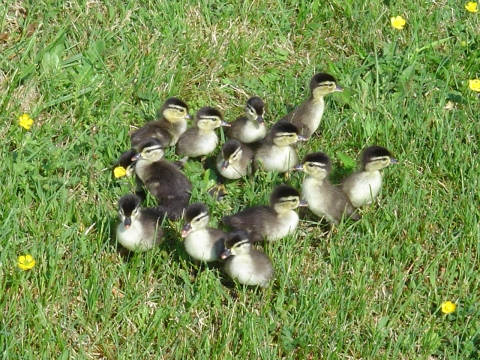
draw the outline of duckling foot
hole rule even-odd
[[[217,184],[208,190],[208,194],[215,198],[218,201],[222,200],[227,194],[227,192],[224,185],[220,183],[217,183]]]

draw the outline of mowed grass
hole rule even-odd
[[[62,1],[24,3],[9,1],[0,7],[0,142],[2,158],[0,210],[0,351],[3,359],[171,359],[253,358],[346,359],[480,359],[479,244],[479,95],[468,88],[468,80],[480,77],[480,22],[478,14],[466,12],[463,2],[447,0],[419,4],[411,0],[365,4],[353,0],[319,2],[230,2]],[[219,107],[229,122],[241,115],[248,96],[260,95],[267,104],[266,121],[270,125],[307,98],[310,76],[319,71],[332,73],[346,90],[327,99],[327,108],[318,134],[298,149],[300,157],[312,151],[324,151],[334,160],[333,182],[349,171],[339,159],[339,153],[355,159],[366,146],[376,144],[389,148],[400,163],[385,170],[383,194],[358,223],[345,222],[331,230],[307,212],[294,236],[263,246],[276,267],[276,280],[264,291],[232,283],[214,266],[195,267],[184,252],[179,232],[182,222],[165,224],[166,240],[159,248],[127,259],[118,254],[114,236],[117,220],[116,201],[135,187],[127,178],[113,179],[112,170],[120,153],[129,148],[129,133],[153,117],[164,99],[175,95],[187,101],[193,112],[205,105]],[[192,202],[205,201],[212,211],[212,225],[217,226],[221,217],[251,205],[267,203],[273,186],[285,182],[300,189],[304,174],[294,172],[289,179],[271,174],[258,174],[253,180],[227,183],[228,197],[218,203],[206,193],[216,180],[215,172],[192,160],[185,169],[194,184]],[[23,272],[17,265],[17,256],[29,253],[37,260],[34,268]],[[17,118],[25,112],[36,121],[29,132],[19,127]],[[403,31],[391,28],[390,17],[400,15],[408,21]],[[455,313],[443,315],[439,306],[447,300],[457,303]],[[176,160],[173,149],[165,157]],[[144,205],[155,205],[152,197]]]

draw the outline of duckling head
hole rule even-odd
[[[183,101],[177,98],[173,97],[166,100],[162,107],[159,111],[160,115],[164,117],[168,122],[173,123],[179,122],[188,119],[192,119],[192,117],[189,113],[188,105]]]
[[[303,136],[299,135],[299,131],[297,127],[293,124],[288,122],[278,122],[272,127],[271,134],[271,138],[274,144],[278,146],[283,147],[291,145],[299,141],[305,141],[308,139]]]
[[[181,232],[182,237],[186,237],[192,231],[203,229],[207,227],[209,222],[209,211],[205,204],[201,203],[195,203],[188,206],[184,213],[185,224],[182,229],[182,234]]]
[[[133,176],[135,173],[134,165],[134,161],[132,161],[132,157],[134,157],[137,153],[133,148],[122,153],[119,158],[118,161],[119,166],[123,167],[126,171],[126,175],[129,177]]]
[[[141,160],[146,161],[150,163],[155,162],[163,158],[164,154],[164,145],[157,139],[153,138],[149,138],[142,141],[137,147],[139,152],[130,159],[133,161],[137,161]]]
[[[204,130],[212,130],[217,128],[221,126],[228,126],[229,128],[230,124],[223,120],[223,116],[217,109],[210,107],[202,107],[196,114],[196,125],[199,129]]]
[[[323,179],[327,178],[331,171],[331,161],[329,157],[324,153],[320,152],[315,153],[307,154],[303,159],[301,164],[295,166],[293,170],[301,170],[314,178]]]
[[[300,206],[308,206],[307,202],[301,199],[299,191],[292,187],[287,185],[280,185],[275,188],[270,197],[270,206],[278,213],[285,213],[289,211],[293,210]]]
[[[255,96],[248,99],[245,109],[245,116],[251,121],[257,121],[260,125],[264,125],[265,123],[263,118],[264,110],[264,103],[261,98]]]
[[[118,212],[120,220],[123,222],[125,228],[127,229],[131,226],[132,222],[139,218],[140,212],[141,199],[137,195],[129,194],[124,196],[119,200],[118,207]]]
[[[386,167],[391,164],[395,164],[398,163],[398,160],[392,157],[390,152],[386,148],[379,146],[369,146],[364,152],[362,156],[362,167],[363,171],[377,171],[382,169]]]
[[[251,243],[249,239],[248,234],[243,230],[235,230],[225,235],[225,250],[222,254],[220,258],[225,259],[233,255],[244,255],[249,253],[251,248]]]
[[[342,92],[343,88],[337,84],[336,80],[332,75],[325,73],[316,73],[312,78],[310,82],[310,89],[313,96],[316,99],[335,92]]]
[[[238,140],[231,139],[225,143],[222,147],[221,152],[223,160],[222,167],[224,170],[228,168],[228,166],[234,166],[238,164],[242,156],[243,151],[241,144]]]

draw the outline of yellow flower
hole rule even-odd
[[[127,173],[126,169],[120,166],[119,166],[114,169],[114,174],[115,178],[119,178],[125,176]]]
[[[455,311],[456,309],[456,304],[450,301],[446,301],[441,304],[441,311],[445,314],[449,314]]]
[[[478,3],[476,2],[469,2],[465,5],[465,9],[469,11],[470,12],[474,13],[478,12],[478,7],[477,9]]]
[[[28,114],[24,114],[19,117],[19,125],[25,129],[28,130],[31,128],[34,122],[34,121]]]
[[[469,88],[474,91],[479,92],[480,92],[480,80],[478,79],[472,79],[474,80],[469,80]]]
[[[399,16],[397,16],[391,18],[391,24],[395,29],[402,30],[404,27],[406,23],[406,21],[403,17]]]
[[[23,270],[27,270],[31,269],[35,266],[36,262],[34,258],[29,254],[25,255],[23,255],[18,257],[17,265]]]

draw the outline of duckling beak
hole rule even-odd
[[[398,164],[399,163],[398,159],[394,158],[391,158],[390,160],[390,164]]]
[[[301,135],[298,135],[297,137],[297,141],[307,141],[308,139],[308,138]]]
[[[225,259],[232,255],[231,250],[232,249],[225,249],[225,250],[221,255],[221,259]]]
[[[126,219],[125,217],[124,224],[125,229],[128,229],[131,225],[131,218],[127,217]]]
[[[189,114],[186,114],[185,116],[185,120],[186,119],[192,120],[193,118],[193,116]]]
[[[334,90],[334,92],[343,92],[344,88],[338,85],[337,84]]]
[[[298,206],[300,207],[304,207],[308,206],[308,202],[304,200],[300,200]]]
[[[188,235],[191,231],[192,230],[191,223],[186,223],[183,227],[182,229],[181,236],[184,238],[188,236]]]
[[[228,168],[229,164],[229,162],[230,161],[226,160],[224,161],[223,161],[222,165],[222,169],[224,170]]]
[[[262,116],[258,116],[257,118],[257,122],[261,125],[265,125],[265,124],[264,120]]]
[[[221,126],[230,127],[231,125],[227,122],[223,120],[221,120]]]
[[[303,164],[298,164],[296,165],[291,169],[301,171],[305,168],[303,168]]]
[[[141,153],[139,153],[135,155],[131,158],[131,161],[136,161],[141,158]]]

